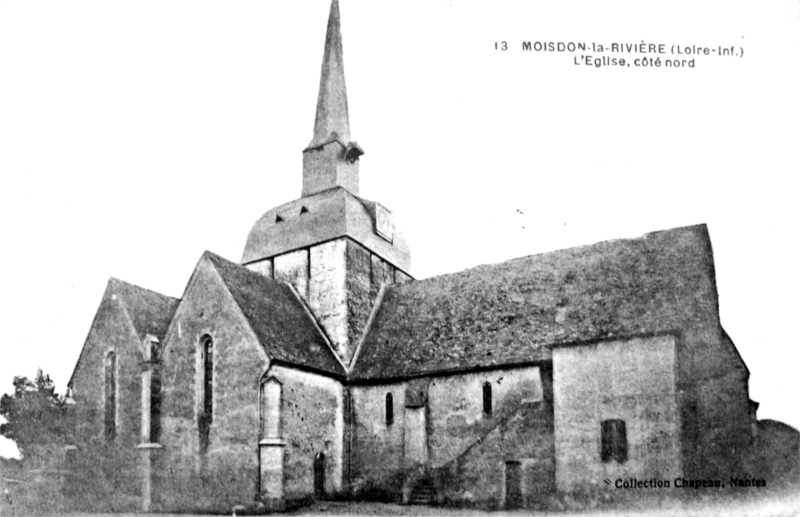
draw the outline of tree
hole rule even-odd
[[[43,467],[47,465],[49,458],[58,457],[58,452],[68,443],[69,437],[68,415],[66,397],[56,393],[55,385],[48,375],[44,374],[40,368],[34,381],[22,376],[15,377],[13,382],[14,388],[13,395],[4,394],[0,399],[0,415],[4,416],[8,423],[0,425],[0,434],[15,441],[25,463],[30,467]]]

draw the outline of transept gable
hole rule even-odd
[[[226,334],[224,341],[229,342],[235,335],[237,341],[250,341],[263,358],[268,359],[256,336],[221,277],[208,258],[210,252],[205,252],[198,261],[172,319],[165,337],[163,347],[165,360],[173,356],[174,349],[187,343],[199,343],[204,335],[210,335],[217,341],[223,340],[221,334]]]
[[[344,369],[337,359],[310,313],[290,285],[269,278],[238,265],[210,252],[205,252],[198,263],[167,333],[165,349],[177,338],[187,331],[186,318],[190,319],[193,328],[212,328],[222,325],[237,325],[246,331],[260,347],[270,362],[277,361],[340,377],[345,375]],[[236,322],[210,321],[204,326],[197,323],[197,319],[210,318],[221,310],[232,311],[240,317]]]
[[[179,301],[175,299],[111,277],[108,282],[99,306],[91,325],[68,386],[72,386],[75,375],[82,363],[90,347],[104,344],[109,347],[124,346],[134,348],[136,353],[140,352],[144,341],[148,336],[163,339],[169,322]]]
[[[148,334],[163,340],[173,315],[177,307],[179,300],[111,277],[109,287],[113,289],[113,294],[119,297],[127,312],[130,320],[140,340],[144,340]]]

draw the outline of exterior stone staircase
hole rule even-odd
[[[430,505],[436,503],[436,489],[432,477],[427,473],[416,480],[410,495],[408,503],[418,505]]]
[[[439,465],[434,465],[433,469],[437,471],[446,471],[454,467],[469,453],[475,448],[482,446],[489,435],[499,427],[508,423],[513,419],[519,417],[523,412],[531,409],[541,402],[523,402],[505,413],[494,418],[492,422],[472,441],[466,445],[455,455],[447,461]]]
[[[421,466],[406,473],[403,489],[403,504],[434,505],[444,502],[439,497],[443,495],[439,493],[442,486],[442,480],[447,477],[447,472],[456,468],[459,462],[474,449],[483,445],[484,441],[493,431],[517,417],[524,411],[528,410],[538,403],[523,402],[501,415],[497,415],[489,425],[472,441],[464,447],[451,459],[440,465]]]

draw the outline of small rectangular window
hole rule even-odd
[[[394,421],[394,410],[393,397],[392,393],[387,393],[385,399],[385,422],[387,426],[392,425]]]
[[[628,447],[626,427],[625,421],[618,419],[610,419],[601,422],[601,458],[604,463],[614,461],[620,463],[624,463],[628,457]]]
[[[483,412],[485,416],[492,416],[493,409],[492,392],[492,387],[490,383],[486,382],[483,386]]]

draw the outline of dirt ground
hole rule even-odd
[[[800,496],[744,501],[738,501],[725,504],[686,504],[674,503],[668,507],[645,511],[641,509],[618,511],[583,511],[543,512],[527,510],[511,511],[484,511],[422,506],[408,506],[373,503],[320,503],[292,514],[298,516],[344,516],[359,515],[393,516],[470,517],[489,515],[496,517],[531,515],[553,517],[637,517],[643,515],[658,517],[684,516],[689,517],[721,516],[740,517],[800,517]]]
[[[659,503],[660,507],[649,509],[596,510],[536,511],[532,510],[494,511],[445,507],[358,502],[338,502],[330,501],[318,502],[293,512],[273,514],[294,517],[405,516],[456,517],[473,517],[487,515],[494,517],[515,517],[531,515],[550,517],[636,517],[640,516],[665,517],[704,517],[708,516],[753,517],[800,517],[800,491],[785,491],[781,493],[760,497],[730,499],[713,502],[666,501]],[[0,517],[26,515],[5,504],[0,504]],[[91,514],[96,517],[142,517],[146,514]],[[153,514],[162,517],[194,517],[188,514]],[[74,517],[80,514],[71,513],[64,516]]]
[[[459,509],[438,507],[373,503],[321,502],[295,512],[275,515],[285,515],[293,517],[378,516],[394,516],[473,517],[487,515],[498,517],[532,515],[550,517],[637,517],[643,515],[658,517],[684,516],[689,517],[721,516],[742,517],[800,517],[800,494],[794,495],[710,504],[673,502],[667,506],[650,510],[634,509],[629,510],[603,511],[594,510],[584,511],[542,512],[528,510],[510,511],[494,511]],[[142,517],[143,514],[94,514],[98,517]],[[10,508],[3,506],[0,510],[0,516],[13,515],[23,515],[11,513]],[[175,515],[161,514],[161,517],[193,517],[186,514]]]

